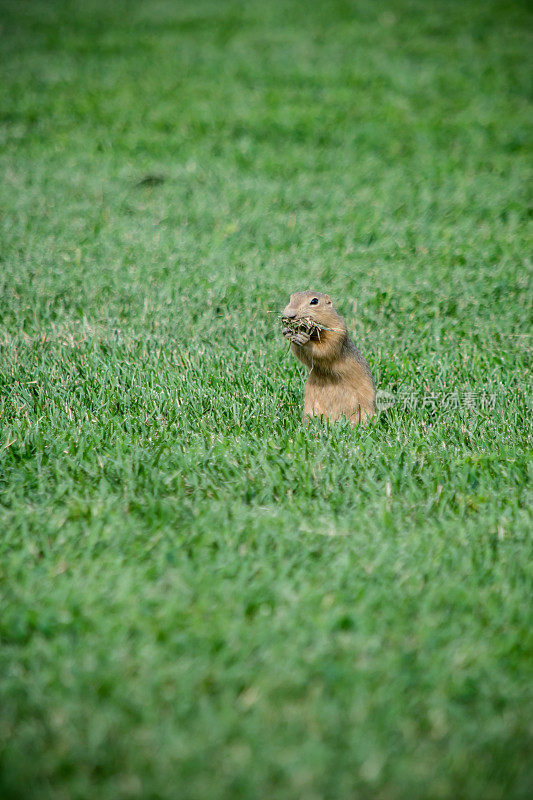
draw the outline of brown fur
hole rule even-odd
[[[346,323],[334,308],[328,295],[316,292],[307,291],[293,294],[283,313],[286,318],[313,320],[329,330],[316,330],[310,337],[294,335],[294,331],[284,330],[284,335],[290,340],[292,353],[309,368],[309,373],[305,387],[304,415],[323,415],[337,421],[342,415],[355,425],[368,419],[375,414],[375,387],[368,364],[348,334]],[[317,298],[318,304],[310,304],[311,300]]]

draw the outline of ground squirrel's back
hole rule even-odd
[[[355,425],[368,419],[375,413],[375,389],[369,366],[361,353],[348,335],[346,324],[334,307],[328,295],[316,292],[308,291],[292,294],[283,316],[289,321],[305,321],[308,329],[296,330],[288,325],[283,332],[286,338],[290,340],[292,353],[310,369],[305,388],[304,415],[324,415],[335,421],[344,415]]]

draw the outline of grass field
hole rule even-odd
[[[530,144],[531,15],[525,2],[402,0],[224,2],[5,0],[1,8],[0,131],[0,795],[7,800],[219,800],[526,800],[533,790],[533,678],[531,508],[531,219],[527,215]],[[291,291],[310,288],[331,293],[371,366],[378,388],[397,398],[366,430],[301,423],[304,374],[282,339],[278,315]]]

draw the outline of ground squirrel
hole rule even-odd
[[[306,291],[292,294],[283,314],[283,335],[290,341],[292,353],[310,369],[305,388],[304,416],[323,415],[333,420],[345,416],[354,426],[373,416],[376,410],[374,382],[367,362],[348,334],[346,323],[333,306],[328,294]]]

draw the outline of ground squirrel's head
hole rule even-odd
[[[309,291],[307,291],[291,294],[289,303],[284,310],[283,316],[291,319],[312,318],[314,314],[320,313],[327,307],[332,308],[332,301],[328,295],[318,292]]]
[[[311,320],[333,329],[338,329],[340,324],[343,323],[342,319],[334,308],[329,295],[318,292],[309,291],[295,293],[290,296],[290,300],[283,312],[283,316],[291,320]]]

